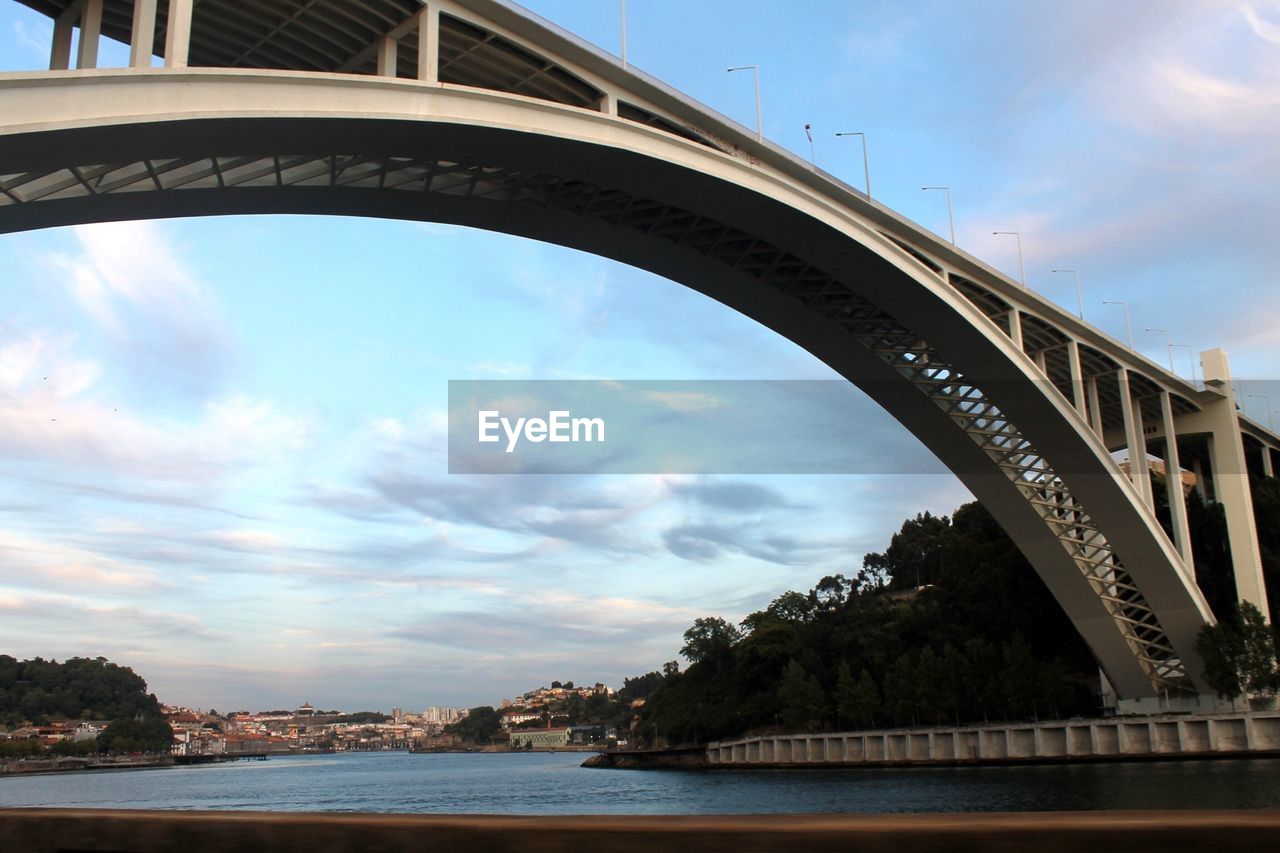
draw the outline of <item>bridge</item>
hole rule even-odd
[[[18,0],[54,20],[48,69],[0,74],[0,233],[108,220],[253,213],[327,213],[461,224],[569,246],[648,270],[703,292],[806,348],[877,401],[946,464],[1009,532],[1086,640],[1125,710],[1213,708],[1193,643],[1213,616],[1197,584],[1183,489],[1168,488],[1170,532],[1158,520],[1151,461],[1170,473],[1191,472],[1201,497],[1224,507],[1237,596],[1268,612],[1248,475],[1274,476],[1280,436],[1238,412],[1225,351],[1202,352],[1203,381],[1186,381],[905,218],[724,117],[505,0],[253,0]],[[98,68],[98,46],[104,35],[131,46],[127,68]]]

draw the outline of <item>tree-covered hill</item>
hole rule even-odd
[[[1089,714],[1099,711],[1096,664],[1078,632],[1009,537],[980,503],[962,505],[951,518],[923,514],[905,522],[884,552],[868,554],[854,577],[825,576],[807,593],[787,592],[737,624],[718,618],[700,618],[685,634],[681,653],[692,665],[682,674],[670,666],[643,708],[636,734],[643,740],[682,743],[736,735],[755,729],[816,730],[890,725],[899,726]],[[1219,620],[1236,621],[1236,593],[1221,506],[1202,502],[1193,490],[1188,504],[1198,583]],[[1250,477],[1273,623],[1280,614],[1280,478]],[[1156,513],[1168,531],[1170,524],[1164,478],[1154,476]]]
[[[31,660],[19,661],[8,655],[0,655],[0,724],[12,726],[24,721],[42,723],[54,719],[87,719],[106,720],[129,719],[140,716],[154,717],[160,714],[159,702],[154,695],[148,694],[146,682],[131,669],[110,662],[103,658],[71,658],[62,663],[37,657]]]

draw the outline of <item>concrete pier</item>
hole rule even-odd
[[[975,726],[874,730],[836,733],[758,736],[709,743],[706,754],[708,766],[862,766],[983,763],[1039,763],[1280,754],[1280,712],[1268,711],[1205,715],[1177,715],[1015,723]]]

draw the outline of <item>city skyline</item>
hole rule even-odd
[[[808,589],[824,574],[856,572],[864,552],[883,549],[902,519],[924,510],[949,514],[968,495],[953,477],[464,477],[445,474],[443,416],[449,378],[829,379],[830,370],[780,337],[680,286],[609,261],[513,238],[445,226],[318,217],[272,217],[124,223],[9,235],[0,240],[6,316],[0,350],[0,392],[7,402],[0,437],[3,648],[17,657],[101,654],[137,670],[167,703],[275,707],[272,697],[329,707],[475,705],[529,684],[584,678],[614,685],[676,657],[682,631],[700,615],[738,619],[788,589]],[[1015,278],[1024,259],[1029,285],[1074,313],[1077,291],[1056,267],[1080,270],[1086,318],[1123,342],[1126,302],[1141,351],[1165,364],[1167,339],[1196,351],[1225,345],[1246,382],[1266,380],[1280,350],[1274,285],[1277,157],[1271,138],[1280,107],[1280,5],[1221,2],[1188,8],[933,3],[908,16],[894,3],[808,5],[809,15],[730,14],[742,4],[652,2],[629,3],[628,61],[751,128],[755,121],[752,86],[724,68],[752,62],[760,66],[764,137],[808,159],[810,124],[817,165],[858,188],[864,181],[859,143],[834,134],[865,131],[874,197],[938,234],[948,234],[947,206],[927,185],[951,188],[958,245]],[[526,6],[607,50],[617,50],[617,8],[543,0]],[[0,19],[28,52],[0,58],[0,69],[39,68],[48,20],[8,2]],[[883,414],[867,430],[904,432]],[[1186,350],[1177,350],[1174,367],[1189,377]],[[1003,231],[1020,233],[1021,257]]]

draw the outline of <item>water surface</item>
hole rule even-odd
[[[581,768],[585,754],[444,754],[360,753],[288,757],[191,767],[0,777],[0,806],[427,813],[578,814],[870,813],[1280,807],[1280,759],[1005,767],[755,771],[642,771]]]

